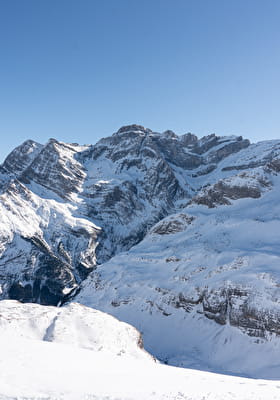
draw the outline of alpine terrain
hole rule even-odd
[[[43,306],[36,304],[23,304],[10,300],[0,301],[0,330],[1,334],[0,349],[0,400],[206,400],[230,400],[235,399],[258,400],[279,400],[279,382],[275,381],[255,380],[171,367],[159,363],[143,350],[141,337],[135,328],[99,311],[75,303],[62,307]]]
[[[75,315],[86,306],[106,312],[137,328],[143,336],[145,347],[153,356],[167,364],[252,377],[280,379],[280,252],[279,247],[280,217],[280,140],[266,141],[253,144],[239,136],[217,136],[213,134],[200,139],[190,133],[179,136],[171,131],[158,133],[138,125],[129,125],[94,145],[67,144],[51,139],[44,145],[28,140],[11,152],[0,167],[0,298],[63,308],[49,307],[50,311],[47,317],[38,305],[24,305],[4,301],[3,304],[17,304],[19,316],[31,307],[40,314],[44,328],[36,331],[40,338],[56,338],[56,326],[63,327],[70,311]],[[152,358],[142,351],[133,349],[138,353],[154,365]],[[91,345],[87,337],[78,339]]]

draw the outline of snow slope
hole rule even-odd
[[[173,197],[183,193],[169,165],[158,152],[146,154],[148,150],[142,141],[148,140],[148,131],[142,129],[141,133],[126,133],[105,139],[95,146],[80,146],[76,144],[67,144],[51,139],[44,146],[28,140],[13,151],[7,158],[1,167],[0,192],[0,236],[1,262],[0,283],[1,297],[56,305],[75,292],[81,282],[96,265],[96,245],[98,250],[98,263],[122,249],[130,247],[142,238],[148,227],[163,217],[172,206]],[[168,184],[172,191],[168,193],[162,189]],[[128,146],[124,155],[121,151],[125,143]]]
[[[280,381],[253,380],[171,367],[157,363],[143,350],[138,347],[139,334],[135,329],[100,312],[75,304],[66,307],[58,308],[27,304],[23,305],[13,301],[1,301],[0,306],[0,400],[142,400],[234,400],[278,400],[280,393]]]
[[[1,297],[56,305],[64,301],[76,292],[80,284],[95,267],[96,263],[102,263],[121,251],[127,250],[140,241],[154,224],[188,202],[197,194],[201,185],[211,181],[211,170],[214,175],[222,162],[236,154],[250,148],[249,141],[240,137],[221,137],[210,135],[200,139],[191,134],[179,136],[170,131],[160,134],[138,125],[124,127],[111,136],[101,140],[95,145],[81,146],[75,143],[69,144],[50,139],[44,146],[29,139],[10,153],[0,168],[0,283]],[[259,153],[264,155],[266,162],[272,157],[270,147],[277,149],[277,143],[260,147]],[[260,193],[252,187],[250,193],[243,188],[242,196]],[[246,152],[242,160],[247,163]]]
[[[37,304],[23,304],[16,301],[8,300],[0,301],[0,328],[1,338],[6,338],[16,341],[19,339],[40,341],[66,344],[74,348],[81,348],[103,353],[112,356],[133,357],[137,359],[144,359],[152,360],[152,357],[142,349],[142,340],[138,331],[130,325],[119,321],[109,315],[93,309],[74,303],[61,307],[42,306]]]
[[[137,125],[122,127],[117,132],[93,145],[82,146],[64,143],[51,139],[44,146],[28,140],[12,152],[0,168],[0,293],[2,300],[7,298],[50,305],[60,305],[72,300],[106,311],[135,326],[143,333],[148,350],[162,360],[171,364],[258,377],[279,378],[280,371],[278,363],[280,326],[279,293],[279,204],[280,140],[251,144],[241,137],[209,135],[201,139],[191,134],[178,136],[171,131],[158,133]]]
[[[98,267],[83,283],[75,301],[103,310],[133,325],[142,332],[147,349],[158,358],[174,365],[266,378],[280,379],[279,353],[280,349],[279,330],[280,308],[280,255],[279,251],[280,213],[279,193],[280,177],[273,174],[270,185],[259,198],[231,200],[232,204],[211,208],[193,203],[177,214],[167,217],[154,226],[143,241],[128,251],[115,256],[108,262]]]

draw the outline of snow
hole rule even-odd
[[[125,323],[118,321],[113,317],[99,311],[74,303],[61,308],[48,306],[41,306],[37,304],[23,304],[16,301],[5,300],[0,302],[0,323],[1,337],[6,337],[13,338],[16,342],[19,338],[23,339],[38,340],[66,344],[76,348],[81,348],[113,355],[133,357],[137,359],[153,359],[150,355],[141,349],[138,344],[140,340],[140,334],[136,329]]]
[[[83,284],[76,300],[80,303],[105,311],[133,325],[143,333],[146,348],[155,356],[169,364],[196,369],[185,370],[155,363],[136,345],[139,337],[133,328],[118,330],[116,321],[73,304],[59,309],[45,308],[43,313],[40,306],[9,303],[10,317],[0,325],[0,369],[0,399],[25,398],[64,399],[69,398],[146,399],[150,398],[199,400],[206,399],[279,399],[279,383],[261,381],[211,374],[200,370],[271,379],[280,379],[279,351],[280,345],[279,337],[269,332],[265,337],[250,336],[242,329],[231,325],[228,314],[224,326],[204,316],[202,304],[198,301],[202,293],[209,291],[212,297],[221,296],[221,289],[236,288],[248,292],[247,305],[269,317],[273,317],[278,327],[280,314],[280,255],[279,248],[280,214],[279,195],[280,179],[265,167],[266,163],[280,156],[280,141],[268,141],[252,145],[221,160],[210,174],[198,175],[210,164],[204,164],[194,170],[185,170],[169,162],[170,170],[177,178],[179,186],[185,190],[185,196],[176,200],[172,206],[177,213],[161,222],[181,220],[179,212],[193,218],[190,224],[182,222],[180,230],[164,235],[157,235],[153,226],[144,240],[127,252],[118,254],[108,262],[98,267]],[[150,227],[165,203],[164,190],[149,199],[150,171],[159,171],[161,156],[153,150],[155,157],[145,157],[141,152],[143,148],[128,138],[115,144],[111,137],[100,141],[94,150],[107,149],[95,159],[90,157],[93,146],[80,146],[50,141],[47,145],[55,163],[45,166],[45,173],[52,177],[47,188],[40,180],[24,184],[16,180],[10,182],[10,191],[2,190],[0,212],[1,252],[5,253],[0,266],[1,284],[4,297],[10,280],[24,280],[40,263],[35,256],[30,257],[31,245],[26,239],[38,236],[51,253],[61,242],[68,251],[67,255],[73,264],[87,260],[89,268],[95,266],[95,249],[101,226],[107,235],[104,254],[110,256],[121,251],[123,239],[132,238],[125,248],[129,248],[137,238],[133,234]],[[261,187],[261,198],[232,200],[232,206],[220,206],[216,209],[191,204],[186,207],[189,197],[206,185],[213,185],[219,181],[224,182],[229,187]],[[106,195],[125,182],[129,182],[136,187],[137,206],[126,219],[120,220],[133,203],[119,202],[102,207]],[[60,184],[59,177],[74,183],[67,200],[62,199],[63,187],[54,188],[51,184]],[[223,138],[203,156],[205,160],[224,146],[234,142],[234,137]],[[195,302],[189,311],[177,305],[180,295]],[[237,310],[245,303],[241,295],[234,304]],[[167,177],[164,170],[158,173],[159,182]],[[64,295],[73,290],[76,284],[63,289]],[[130,168],[124,161],[136,161]],[[53,165],[61,167],[57,176]],[[41,172],[38,166],[33,169],[39,176]],[[87,213],[91,208],[96,211],[93,216]],[[121,155],[126,145],[127,154]],[[74,171],[80,173],[77,180]],[[92,189],[99,185],[100,191]],[[31,156],[26,163],[33,161]]]
[[[0,400],[150,400],[278,400],[280,395],[280,381],[254,380],[199,371],[177,368],[159,364],[136,345],[135,329],[117,321],[113,318],[100,312],[74,304],[60,309],[29,304],[23,305],[13,301],[1,301],[0,306],[1,311],[0,322]],[[62,317],[61,324],[56,337],[42,339],[42,334],[46,329],[50,321],[60,313],[67,318]],[[104,349],[85,346],[84,336],[93,344],[98,340],[103,341]],[[128,353],[118,352],[124,345]],[[102,336],[107,331],[106,341]],[[77,337],[84,339],[76,341]]]
[[[197,301],[204,291],[216,293],[218,299],[223,288],[237,288],[249,293],[246,299],[248,306],[268,316],[273,314],[276,322],[280,313],[280,302],[279,276],[280,254],[279,250],[280,212],[279,194],[280,180],[279,176],[273,176],[273,187],[258,199],[245,199],[235,200],[231,206],[220,206],[214,209],[210,209],[204,206],[190,205],[183,210],[188,217],[193,217],[192,223],[183,225],[180,214],[167,217],[152,228],[144,240],[128,251],[115,256],[108,262],[98,267],[82,285],[81,291],[75,299],[80,303],[97,308],[133,325],[143,333],[146,348],[155,356],[173,365],[181,366],[261,378],[280,379],[280,366],[279,362],[280,342],[279,337],[269,334],[264,338],[251,337],[244,331],[227,323],[220,325],[204,316],[202,304],[195,304],[189,312],[175,306],[181,293],[185,298]],[[154,233],[157,227],[165,222],[176,221],[180,221],[180,228],[178,232],[162,235]],[[237,311],[244,299],[240,298],[234,305]]]
[[[216,165],[214,170],[209,174],[204,174],[200,176],[196,174],[204,170],[207,165],[203,165],[190,171],[185,170],[172,164],[172,168],[175,172],[177,178],[182,182],[182,186],[187,188],[189,184],[192,188],[197,189],[207,184],[215,184],[218,180],[234,176],[239,172],[239,168],[247,172],[254,169],[250,165],[250,163],[255,163],[256,169],[258,165],[262,166],[265,165],[271,158],[276,160],[280,155],[280,140],[270,140],[256,143],[257,144],[252,144],[248,147],[230,155],[222,160]],[[215,154],[215,150],[228,143],[224,143],[209,150],[209,152]],[[226,169],[230,167],[232,169]],[[261,170],[257,170],[261,173]]]

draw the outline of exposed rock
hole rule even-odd
[[[249,140],[244,139],[240,136],[234,141],[230,143],[226,144],[222,147],[209,153],[208,156],[208,162],[216,162],[216,163],[222,160],[226,157],[248,147],[250,144]]]
[[[129,125],[119,129],[115,134],[99,141],[96,145],[80,146],[76,143],[68,144],[51,139],[44,146],[30,140],[15,149],[6,159],[0,170],[0,185],[1,189],[0,204],[1,221],[0,228],[0,285],[3,298],[11,297],[23,301],[33,301],[45,304],[56,304],[67,299],[79,289],[81,283],[95,267],[119,253],[128,250],[142,240],[149,231],[156,235],[169,235],[187,231],[194,221],[194,216],[179,212],[190,202],[215,207],[221,204],[229,204],[238,198],[258,198],[271,187],[269,175],[278,172],[277,150],[273,142],[263,157],[250,156],[249,141],[239,137],[220,137],[213,134],[200,139],[190,133],[180,136],[170,130],[161,134],[139,125]],[[216,174],[230,173],[230,168],[243,168],[244,164],[253,168],[260,165],[267,169],[263,174],[239,175],[237,180],[227,176],[219,180],[212,178]],[[179,258],[173,255],[165,257],[169,265],[178,263]],[[234,163],[233,155],[240,152],[246,154]],[[201,184],[205,187],[198,191]]]
[[[43,147],[40,153],[26,169],[22,173],[19,179],[26,184],[34,182],[58,194],[63,200],[71,200],[71,194],[79,192],[86,175],[82,166],[79,162],[75,160],[73,156],[76,152],[75,146],[68,145],[59,142],[54,139],[50,139],[47,145]]]
[[[202,189],[200,193],[192,199],[192,202],[198,204],[205,205],[211,208],[215,207],[219,205],[227,205],[231,204],[230,200],[235,200],[245,198],[260,198],[262,191],[270,187],[271,185],[270,181],[265,176],[256,174],[257,175],[252,175],[243,173],[232,178],[221,180],[214,184],[206,187]]]
[[[124,126],[119,129],[116,134],[120,134],[126,132],[124,133],[131,132],[137,132],[152,133],[152,130],[146,128],[140,125],[134,124],[130,125]]]
[[[223,325],[227,323],[231,325],[239,328],[247,334],[251,336],[265,338],[272,334],[280,335],[280,331],[279,320],[280,316],[279,312],[272,311],[268,309],[258,309],[259,303],[255,301],[255,293],[249,288],[244,289],[243,287],[233,286],[215,290],[210,292],[205,291],[203,295],[203,310],[204,314],[207,318],[212,319],[216,322]]]
[[[276,159],[271,161],[267,164],[267,167],[273,171],[276,171],[274,172],[279,173],[280,171],[280,159]]]
[[[40,144],[31,140],[27,140],[22,144],[14,149],[7,157],[4,162],[2,166],[5,170],[17,176],[23,171],[27,168],[40,152],[44,146]]]
[[[169,217],[168,217],[157,224],[155,226],[151,231],[151,233],[159,235],[166,235],[173,234],[175,233],[184,231],[187,227],[194,219],[194,217],[186,215],[187,214],[179,214]]]

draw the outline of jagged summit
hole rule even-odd
[[[152,133],[152,130],[144,127],[140,125],[134,124],[130,124],[132,125],[123,126],[114,134],[119,134],[131,132],[138,133],[143,133],[147,134]]]
[[[6,171],[17,175],[23,171],[36,157],[44,146],[32,140],[27,140],[19,146],[14,149],[6,158],[2,166]]]
[[[197,192],[204,176],[205,183],[211,182],[211,172],[218,170],[219,163],[227,157],[249,147],[249,141],[239,137],[221,137],[210,135],[200,139],[190,133],[180,136],[169,130],[161,134],[152,131],[139,125],[134,124],[120,128],[116,134],[100,140],[96,145],[86,146],[65,143],[52,138],[44,145],[28,140],[11,152],[3,163],[0,183],[2,192],[0,203],[3,215],[3,232],[8,230],[8,241],[6,234],[2,237],[3,249],[1,257],[10,264],[11,255],[24,254],[18,258],[22,272],[7,281],[4,270],[3,296],[54,304],[64,297],[64,292],[71,293],[95,266],[96,262],[102,263],[121,251],[126,250],[143,239],[147,231],[158,221],[187,204],[194,198],[197,203],[206,204],[214,200],[203,200],[210,195]],[[78,229],[68,226],[69,214],[76,225],[80,227],[82,218],[90,222],[85,229],[79,228],[81,244],[74,246],[74,238]],[[222,197],[228,192],[219,185],[219,203],[228,203]],[[10,222],[17,215],[17,225],[4,223],[6,214]],[[56,225],[62,227],[60,232],[56,229]],[[91,240],[89,232],[95,232]],[[249,193],[245,189],[243,196]],[[49,266],[41,269],[40,265]]]
[[[214,133],[204,136],[200,138],[194,134],[189,132],[185,134],[179,135],[173,131],[169,129],[161,133],[155,132],[149,128],[145,128],[144,126],[136,124],[130,124],[132,125],[123,126],[112,136],[130,133],[139,134],[143,134],[148,135],[152,134],[156,136],[176,139],[182,142],[187,145],[190,144],[192,145],[197,144],[199,148],[203,147],[207,143],[210,147],[217,143],[227,142],[232,141],[243,141],[243,137],[234,135],[226,136],[219,136]],[[249,140],[246,140],[247,143],[250,143]]]
[[[264,345],[271,336],[280,333],[278,294],[280,258],[277,246],[279,190],[280,141],[270,141],[253,144],[239,136],[219,136],[212,134],[201,138],[189,133],[180,136],[169,130],[159,134],[139,125],[129,125],[93,145],[81,146],[76,143],[70,144],[51,139],[44,145],[28,140],[10,153],[0,168],[0,298],[54,305],[61,304],[74,298],[85,304],[96,305],[143,330],[150,351],[176,365],[190,357],[197,345],[196,339],[176,341],[164,350],[157,347],[158,327],[165,326],[170,335],[174,326],[180,330],[201,330],[211,322],[210,348],[219,329],[222,340],[227,340],[227,333],[220,327],[234,327],[246,336],[262,338]],[[184,360],[179,361],[179,353],[185,356]],[[235,370],[241,366],[237,362]]]

